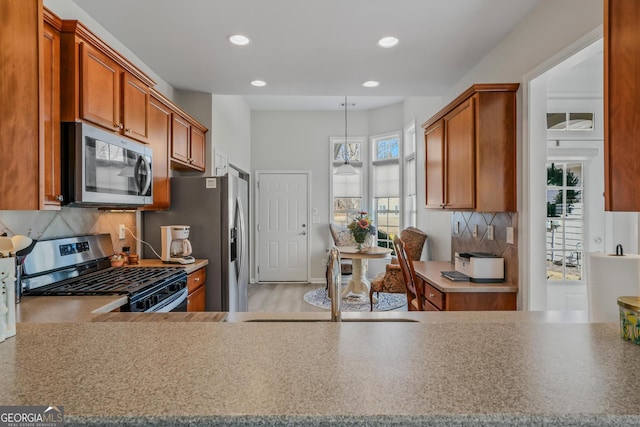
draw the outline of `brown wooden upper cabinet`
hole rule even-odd
[[[156,83],[92,33],[77,20],[64,20],[62,27],[62,108],[61,121],[88,121],[120,134],[145,143],[149,142],[149,100],[150,88]]]
[[[169,163],[169,149],[171,142],[171,132],[172,112],[169,101],[160,94],[152,89],[151,92],[149,114],[149,143],[153,151],[153,205],[144,207],[145,210],[155,210],[168,209],[170,206]]]
[[[187,171],[205,171],[206,166],[205,149],[206,145],[205,138],[206,128],[194,121],[186,118],[188,116],[180,111],[174,111],[172,115],[172,131],[171,154],[171,166],[173,169]]]
[[[637,187],[640,179],[640,128],[637,121],[640,116],[640,78],[640,54],[640,33],[637,26],[640,21],[640,2],[636,0],[605,0],[604,5],[604,107],[605,205],[606,211],[640,211],[640,192]]]
[[[49,11],[44,8],[44,23],[42,39],[42,91],[43,115],[42,119],[43,129],[42,159],[40,169],[42,191],[40,209],[60,209],[63,198],[61,190],[61,141],[60,118],[60,36],[61,20]]]
[[[426,209],[470,210],[485,212],[515,212],[517,208],[516,181],[516,94],[519,84],[475,84],[422,125],[425,130],[425,151]]]
[[[2,167],[0,171],[0,210],[21,210],[60,209],[61,188],[60,151],[60,127],[59,123],[60,105],[60,39],[61,19],[43,8],[42,0],[25,0],[18,2],[3,2],[3,24],[0,28],[3,61],[0,61],[0,71],[7,85],[3,85],[0,116],[9,119],[0,121],[0,151],[2,155]]]

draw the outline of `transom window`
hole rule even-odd
[[[555,131],[594,131],[594,113],[590,112],[586,113],[562,112],[560,113],[547,113],[547,129]]]

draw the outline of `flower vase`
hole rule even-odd
[[[357,244],[357,250],[360,251],[363,249],[363,244],[366,239],[366,237],[364,236],[357,236],[359,237],[354,236],[354,238]]]

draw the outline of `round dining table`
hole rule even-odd
[[[367,260],[372,259],[388,257],[391,252],[391,249],[379,247],[378,246],[360,249],[354,246],[343,246],[338,247],[341,258],[352,259],[352,277],[345,288],[341,291],[341,298],[350,297],[364,298],[368,303],[369,297],[370,283],[366,277]],[[374,296],[374,303],[377,302]]]

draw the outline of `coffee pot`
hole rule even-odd
[[[162,261],[166,263],[172,263],[187,264],[192,263],[196,260],[190,255],[192,251],[191,243],[188,239],[190,230],[190,226],[182,225],[171,225],[169,226],[161,226],[162,255],[161,256]]]

